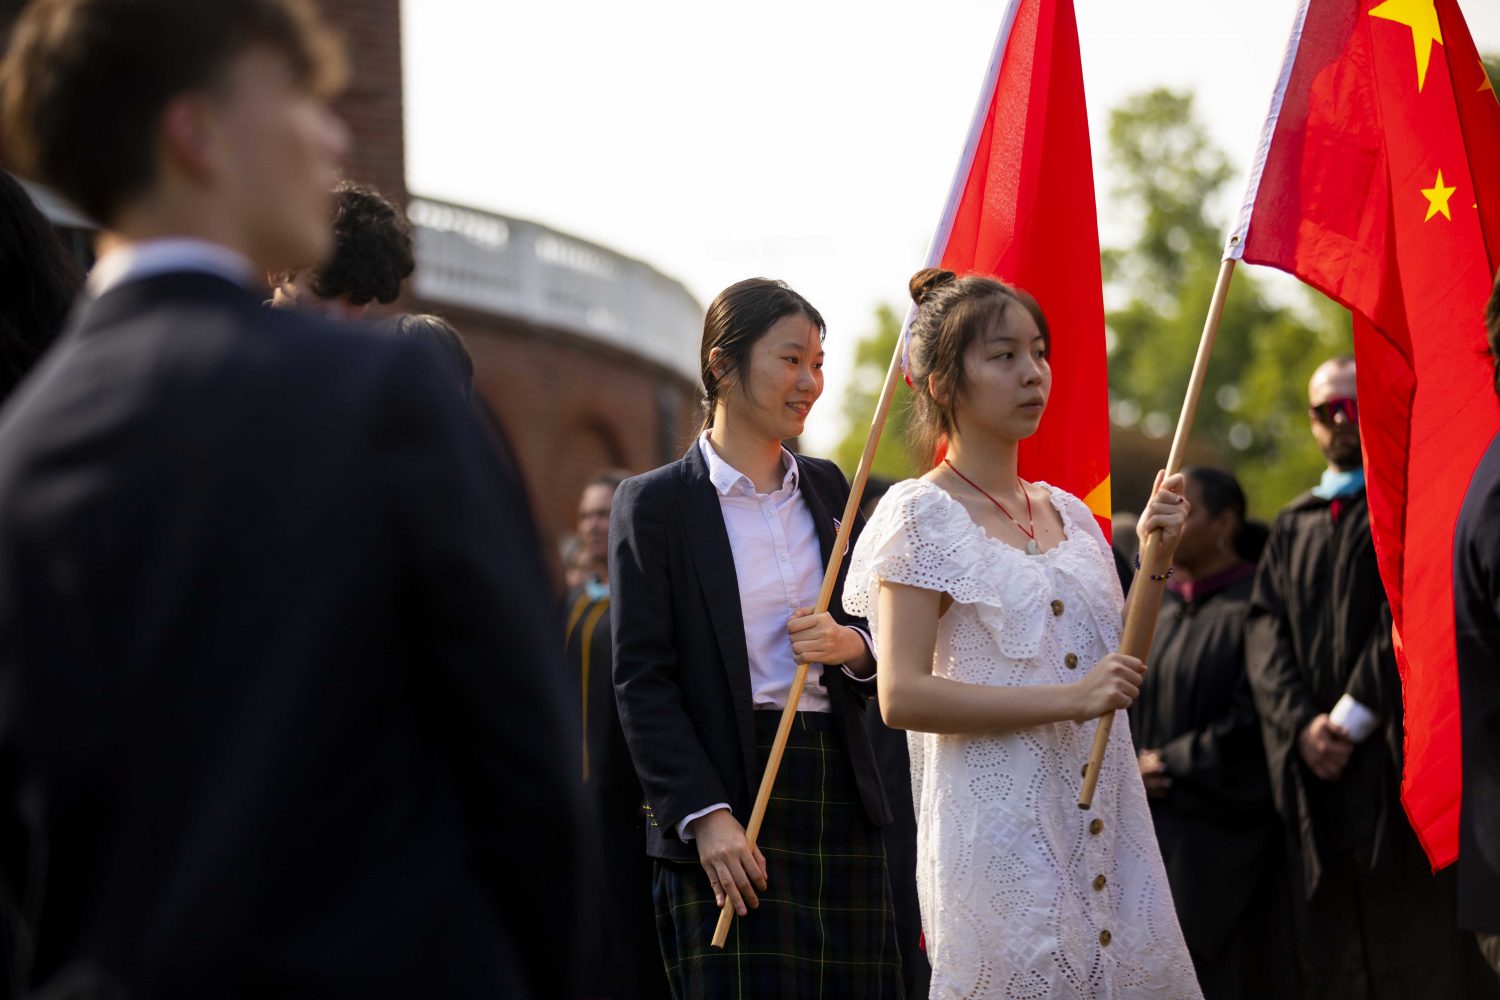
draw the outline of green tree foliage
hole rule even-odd
[[[1109,151],[1115,181],[1111,194],[1138,219],[1138,237],[1129,246],[1105,250],[1103,263],[1109,301],[1121,303],[1106,315],[1111,334],[1110,376],[1115,443],[1113,459],[1116,508],[1138,509],[1150,487],[1148,470],[1162,464],[1180,409],[1219,266],[1227,220],[1213,211],[1234,171],[1194,113],[1192,94],[1160,89],[1130,97],[1110,114]],[[1313,484],[1322,465],[1306,424],[1306,385],[1313,369],[1326,357],[1351,350],[1348,314],[1321,296],[1287,282],[1283,295],[1270,296],[1264,275],[1242,266],[1234,276],[1193,430],[1191,460],[1226,465],[1242,479],[1254,513],[1264,517]]]
[[[900,337],[902,318],[889,305],[881,305],[874,313],[875,329],[857,344],[853,375],[842,405],[847,429],[834,458],[852,480],[865,446],[870,425],[891,359]],[[892,480],[909,478],[919,474],[906,452],[906,429],[909,417],[910,393],[904,384],[899,387],[876,452],[872,475]]]

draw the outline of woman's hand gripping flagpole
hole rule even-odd
[[[1166,540],[1160,530],[1153,530],[1146,540],[1140,562],[1140,571],[1131,588],[1119,652],[1146,661],[1152,645],[1167,576],[1175,553],[1176,539]],[[1222,261],[1163,479],[1180,472],[1186,444],[1201,394],[1236,260],[1229,256]],[[1088,761],[1083,774],[1083,783],[1078,802],[1080,810],[1091,808],[1115,713],[1100,716]]]

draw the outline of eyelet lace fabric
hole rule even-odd
[[[1201,994],[1176,916],[1123,711],[1114,720],[1093,808],[1080,811],[1076,800],[1097,723],[1056,723],[999,736],[908,733],[918,828],[917,884],[932,975],[931,998],[978,998],[1201,998]],[[933,674],[969,684],[1001,686],[1072,683],[1119,644],[1123,598],[1110,551],[1093,516],[1077,498],[1047,486],[1066,531],[1066,541],[1036,557],[989,537],[958,502],[933,483],[915,479],[897,485],[883,498],[854,551],[843,598],[847,612],[865,617],[878,637],[878,589],[882,580],[947,593],[955,602],[939,622]]]

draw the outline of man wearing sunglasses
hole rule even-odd
[[[1294,926],[1304,996],[1326,998],[1487,996],[1494,985],[1472,935],[1460,935],[1454,921],[1455,889],[1451,869],[1434,877],[1398,802],[1402,741],[1402,703],[1391,635],[1391,614],[1378,572],[1365,494],[1354,359],[1340,356],[1321,364],[1309,381],[1310,430],[1328,464],[1319,483],[1277,515],[1257,576],[1246,638],[1247,671],[1259,712],[1276,803],[1288,835],[1289,869],[1293,876]]]

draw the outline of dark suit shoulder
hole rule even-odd
[[[1497,433],[1473,472],[1459,515],[1455,531],[1455,546],[1459,548],[1486,543],[1493,545],[1497,534],[1493,528],[1500,516],[1500,433]]]
[[[839,466],[831,460],[798,453],[795,457],[800,466],[809,473],[826,479],[830,481],[847,485],[847,480]]]
[[[110,291],[80,313],[76,325],[8,404],[0,420],[0,481],[56,452],[109,445],[103,453],[133,462],[139,472],[146,458],[166,458],[204,468],[226,468],[226,456],[247,467],[262,461],[283,465],[291,452],[346,457],[359,453],[361,443],[379,447],[434,419],[451,424],[459,407],[430,354],[418,343],[300,313],[266,309],[246,290],[207,276],[176,276]]]
[[[668,504],[685,488],[681,472],[683,462],[679,460],[624,480],[617,489],[614,505],[617,509],[623,503],[631,509],[642,506],[652,508]]]
[[[279,405],[287,394],[303,391],[321,395],[328,404],[345,402],[382,372],[415,358],[414,345],[370,329],[296,311],[265,308],[251,292],[207,275],[175,274],[149,279],[109,291],[81,311],[57,363],[74,379],[140,376],[150,379],[155,394],[187,391],[198,406],[245,401],[237,396],[273,381]]]
[[[797,460],[807,485],[822,494],[827,502],[837,505],[847,498],[850,487],[848,482],[838,465],[833,461],[798,454]]]
[[[296,383],[328,380],[323,386],[331,397],[338,396],[341,389],[357,387],[365,377],[379,378],[382,374],[411,365],[422,371],[424,352],[418,343],[384,335],[371,327],[339,322],[294,311],[259,308],[236,310],[238,336],[224,362],[251,362],[243,371],[224,364],[224,377],[231,379],[258,375],[293,376]]]

